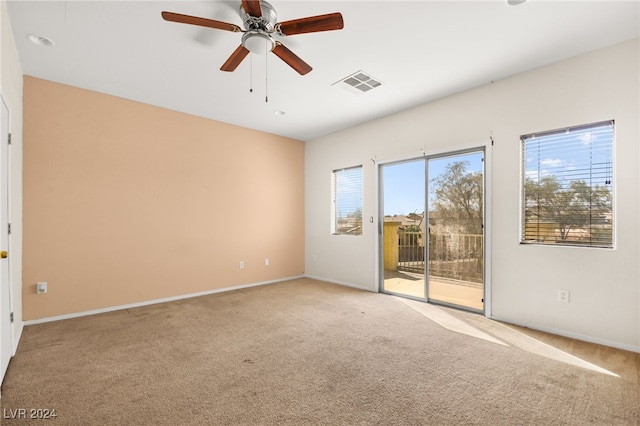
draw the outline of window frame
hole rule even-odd
[[[331,175],[331,231],[332,235],[342,235],[361,236],[363,232],[363,166],[359,165],[332,170]],[[349,179],[354,177],[357,179],[355,188],[339,187],[341,179]],[[340,219],[354,217],[355,226],[340,226]],[[341,196],[354,198],[346,199],[348,205],[344,206],[339,201]],[[359,210],[360,216],[350,216]],[[359,172],[354,176],[350,176],[349,173],[354,173]]]
[[[519,243],[525,245],[553,246],[614,249],[616,228],[615,211],[615,164],[614,159],[616,130],[614,119],[593,123],[522,135],[520,137],[521,165],[520,194],[520,218]],[[588,151],[588,161],[576,162],[580,166],[588,167],[588,171],[579,172],[573,163],[560,165],[554,172],[542,169],[546,160],[557,160],[549,156],[563,150],[567,150],[560,156],[570,160],[578,159]],[[538,146],[531,149],[538,158],[534,158],[535,169],[527,167],[528,160],[532,158],[528,149],[534,142]],[[528,184],[533,186],[537,198],[531,205],[527,190]],[[577,144],[581,137],[589,135],[589,144],[582,143],[585,148]],[[532,220],[528,214],[535,209],[539,211],[538,220]],[[557,185],[553,193],[543,187],[544,183]],[[539,195],[547,195],[552,200],[544,207],[544,198]],[[545,215],[545,209],[552,210],[550,206],[556,206],[555,212]],[[581,204],[588,203],[588,208],[578,209]],[[529,174],[535,174],[535,180],[529,180]],[[563,203],[554,198],[559,194]],[[571,228],[581,223],[581,228]],[[558,221],[549,221],[551,217]],[[530,223],[535,229],[531,231]]]

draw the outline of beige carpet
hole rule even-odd
[[[333,424],[366,425],[636,425],[640,423],[640,355],[502,325],[477,315],[429,305],[427,310],[390,296],[366,292],[302,278],[281,283],[99,315],[26,327],[17,353],[10,364],[2,389],[2,424],[118,425]],[[28,418],[32,409],[55,409],[57,417],[51,421],[7,418],[24,408]]]

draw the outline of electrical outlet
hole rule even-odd
[[[561,302],[565,303],[569,303],[570,293],[571,292],[567,289],[559,289],[558,292],[558,301]]]
[[[244,269],[245,265],[244,266],[244,261],[240,261],[239,266],[240,269]]]
[[[313,256],[313,262],[317,262],[317,257],[315,253]]]
[[[48,285],[47,282],[38,282],[36,286],[36,290],[37,294],[46,294]]]
[[[264,261],[265,266],[269,266],[270,262],[268,258],[265,258],[265,263]]]

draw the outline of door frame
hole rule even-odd
[[[8,225],[11,221],[10,216],[11,171],[10,150],[10,146],[8,142],[8,138],[11,132],[11,110],[4,97],[0,92],[0,108],[6,109],[6,129],[4,121],[0,121],[0,185],[5,187],[6,191],[0,189],[0,196],[5,195],[6,210],[5,215],[0,215],[0,231],[6,239],[6,247],[0,247],[0,250],[5,249],[10,253],[11,245],[11,237],[8,231]],[[0,292],[3,297],[7,295],[7,302],[2,301],[0,305],[0,339],[7,339],[6,343],[9,350],[9,356],[1,352],[5,344],[0,344],[0,384],[1,384],[9,362],[14,353],[14,335],[13,324],[9,317],[13,311],[14,313],[11,280],[11,264],[10,257],[0,260],[6,263],[6,280],[2,280],[0,274]],[[1,330],[5,329],[7,323],[8,335],[4,335]],[[5,312],[4,306],[8,308],[8,312]],[[4,362],[5,357],[7,361],[5,366]]]
[[[493,137],[491,136],[483,141],[466,145],[436,148],[427,151],[424,147],[419,149],[420,154],[406,156],[383,160],[373,160],[375,165],[376,205],[376,211],[378,218],[378,231],[375,237],[376,271],[375,275],[377,291],[381,293],[397,295],[393,293],[388,293],[383,290],[384,270],[383,235],[384,221],[383,179],[382,167],[391,164],[412,161],[420,159],[425,160],[425,184],[428,176],[427,159],[451,156],[478,151],[484,152],[484,189],[483,193],[484,221],[483,237],[484,243],[484,308],[483,313],[472,309],[468,311],[481,313],[488,318],[492,317],[492,278],[491,274],[492,244],[491,238],[492,232],[491,186],[492,155]],[[425,267],[425,281],[426,299],[406,298],[449,306],[444,303],[429,301],[428,296],[427,267]],[[428,213],[425,206],[425,220],[428,220]],[[427,185],[425,185],[425,197],[428,197]],[[396,295],[402,298],[406,296]],[[458,308],[464,307],[454,306]]]

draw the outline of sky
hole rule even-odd
[[[592,186],[602,186],[611,187],[613,176],[613,147],[614,129],[612,123],[600,123],[592,127],[580,128],[574,130],[553,132],[539,136],[532,135],[524,137],[525,143],[524,157],[525,177],[534,181],[549,176],[555,176],[559,183],[568,188],[573,180],[582,180]]]
[[[425,159],[418,159],[405,162],[384,165],[382,171],[382,179],[384,210],[384,215],[406,215],[410,213],[423,213],[425,209]],[[482,171],[482,151],[445,157],[432,158],[428,160],[430,180],[444,172],[448,164],[457,161],[469,161],[468,170],[473,171]]]

